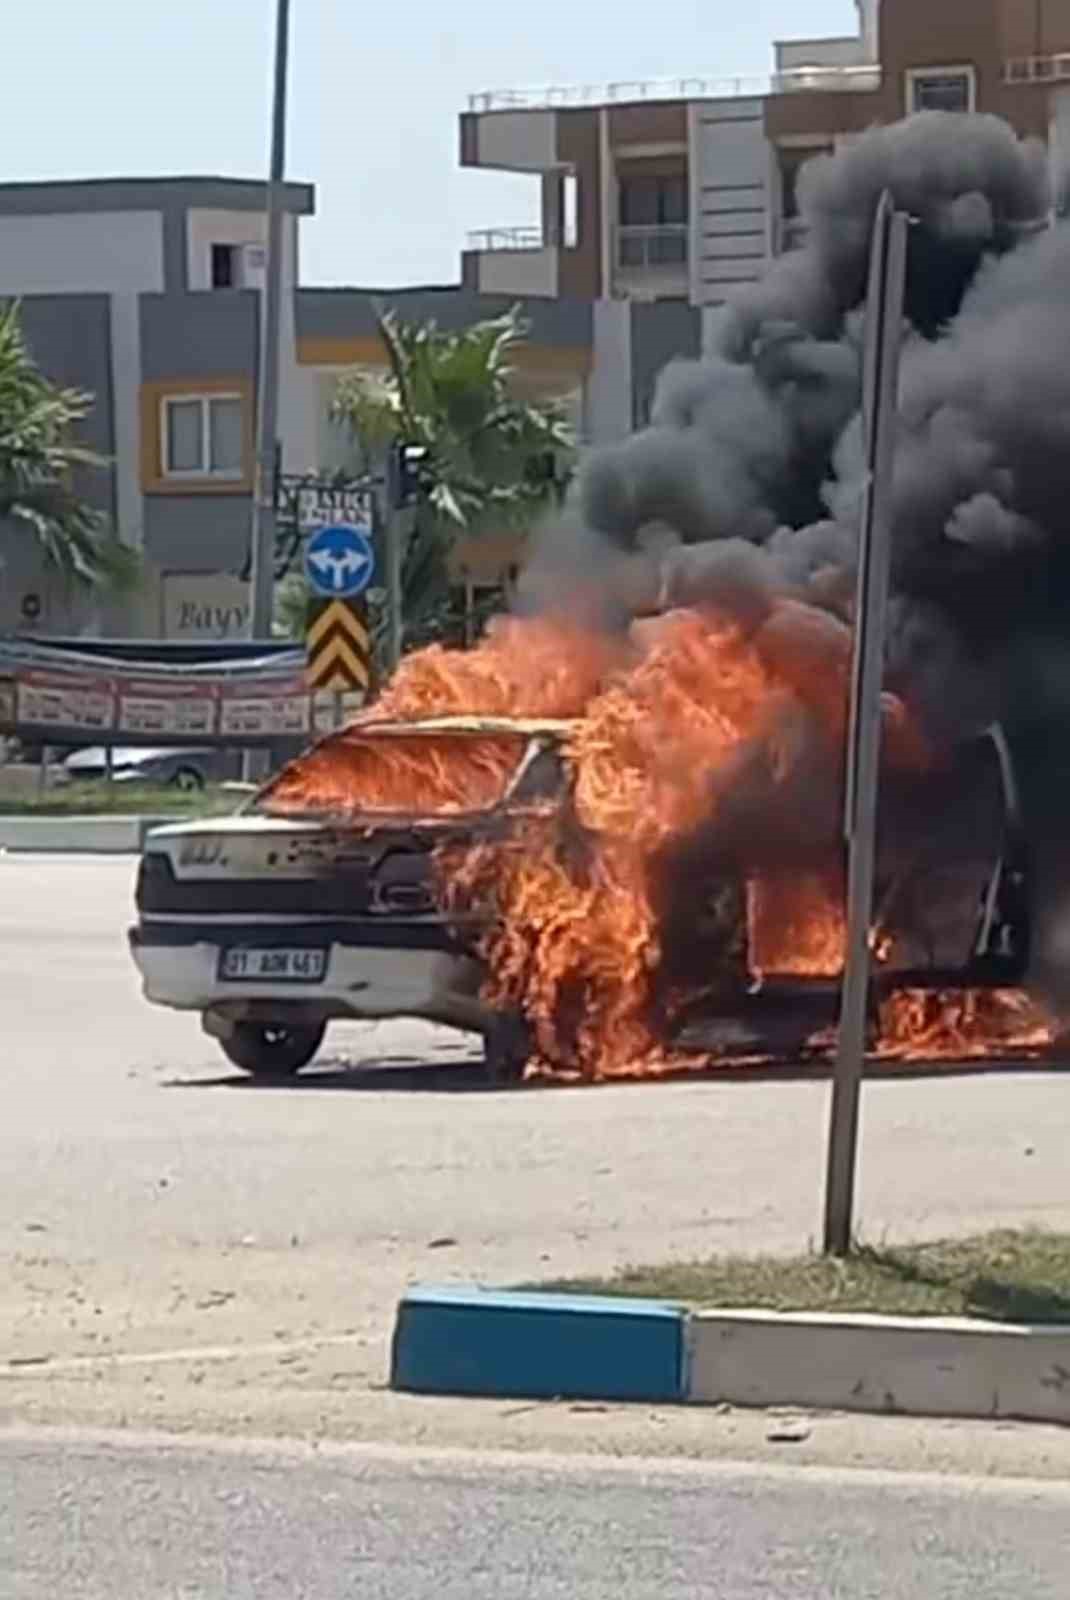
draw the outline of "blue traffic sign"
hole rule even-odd
[[[313,591],[318,595],[335,598],[350,598],[362,594],[372,582],[375,570],[375,560],[371,529],[368,525],[336,524],[319,530],[308,542],[304,559],[306,577]]]

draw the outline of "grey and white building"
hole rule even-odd
[[[0,300],[17,299],[33,356],[52,379],[90,391],[96,399],[84,429],[85,440],[109,460],[107,470],[94,475],[88,492],[109,512],[121,539],[142,552],[145,579],[137,599],[101,608],[46,574],[26,533],[0,527],[0,633],[18,629],[32,613],[39,631],[183,637],[242,631],[247,591],[239,576],[247,557],[251,519],[261,303],[265,264],[265,189],[261,183],[206,177],[0,185]],[[523,299],[530,327],[517,381],[534,394],[552,394],[569,406],[581,437],[596,442],[624,435],[647,406],[655,372],[675,353],[698,353],[698,319],[686,306],[645,307],[578,297]],[[299,275],[299,224],[315,210],[312,187],[292,183],[286,191],[280,435],[283,470],[299,474],[344,466],[348,447],[328,419],[339,375],[353,367],[380,368],[385,358],[376,330],[374,293],[361,289],[303,287]],[[458,327],[508,308],[517,298],[458,288],[387,290],[383,297],[403,315]]]

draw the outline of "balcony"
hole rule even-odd
[[[615,293],[641,300],[676,299],[689,294],[690,227],[686,224],[658,224],[654,225],[620,225],[615,228],[613,242],[613,288]]]
[[[554,297],[558,294],[560,241],[552,238],[552,231],[536,225],[494,227],[469,232],[464,255],[466,281],[481,293],[524,296]]]
[[[873,63],[852,63],[828,65],[800,65],[766,76],[723,78],[701,76],[651,80],[629,80],[593,85],[551,86],[483,91],[469,96],[468,109],[473,113],[594,107],[650,101],[688,101],[710,99],[756,98],[798,92],[874,92],[881,87],[881,67]]]

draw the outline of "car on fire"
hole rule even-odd
[[[488,1070],[497,1082],[521,1077],[532,1042],[523,1017],[494,1012],[482,998],[484,940],[495,905],[454,900],[442,871],[452,852],[507,837],[526,817],[559,815],[578,838],[568,744],[575,722],[485,716],[362,722],[327,738],[284,768],[237,815],[162,827],[148,835],[139,869],[131,947],[149,1001],[197,1013],[232,1063],[253,1076],[292,1076],[315,1058],[331,1019],[420,1018],[482,1034]],[[878,874],[878,904],[896,956],[878,965],[877,990],[1001,987],[1020,983],[1029,953],[1027,867],[1013,763],[998,727],[964,748],[943,790],[928,786],[936,810],[921,819],[914,848],[884,851]],[[692,1005],[665,1013],[665,1031],[694,1049],[799,1048],[816,1029],[835,1020],[836,974],[777,970],[756,958],[747,882],[732,882],[710,860],[683,852],[675,901],[661,908],[666,977],[691,974]],[[694,973],[724,964],[726,940],[736,951],[732,982],[712,989],[693,984]],[[402,806],[376,782],[376,764],[406,773],[407,802]],[[964,792],[986,821],[965,834],[953,798]],[[464,772],[464,784],[449,786],[454,769]]]
[[[496,758],[474,806],[393,813],[330,793],[296,817],[278,804],[281,773],[239,815],[158,828],[147,839],[136,886],[137,921],[129,941],[150,1002],[197,1012],[230,1061],[253,1076],[296,1073],[316,1055],[330,1019],[412,1016],[475,1031],[485,1038],[488,1064],[498,1077],[520,1073],[527,1049],[515,1020],[490,1014],[479,998],[478,928],[443,903],[433,865],[437,849],[494,835],[527,812],[556,802],[566,783],[561,752],[571,726],[564,721],[442,717],[420,722],[367,723],[356,741],[363,751],[395,755],[415,770],[418,789],[421,762],[431,771],[444,745],[471,750],[473,771],[492,748]]]

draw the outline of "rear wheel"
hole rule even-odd
[[[532,1054],[532,1038],[527,1023],[517,1014],[496,1015],[484,1040],[484,1060],[487,1077],[491,1083],[502,1085],[522,1082],[528,1062]]]
[[[241,1070],[257,1078],[283,1078],[295,1075],[314,1058],[322,1043],[327,1024],[299,1025],[277,1023],[240,1022],[219,1042],[228,1059]]]

